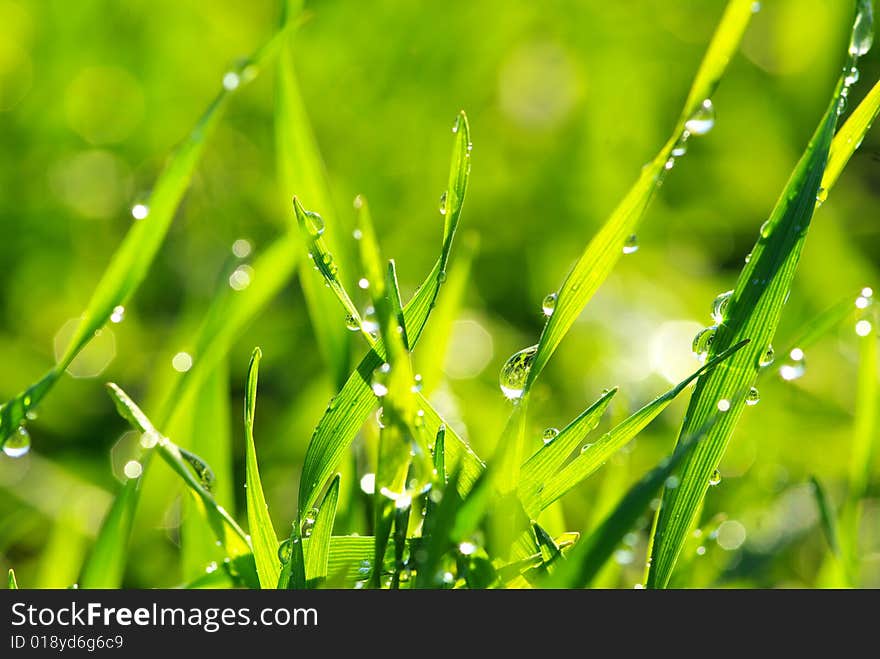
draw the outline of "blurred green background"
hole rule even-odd
[[[489,456],[509,409],[496,384],[499,367],[511,353],[535,342],[542,326],[541,299],[558,286],[578,254],[669,134],[721,11],[721,0],[403,2],[365,2],[312,1],[296,38],[295,60],[305,101],[324,157],[339,218],[350,232],[355,194],[369,198],[385,255],[397,258],[403,291],[411,293],[435,261],[440,240],[439,194],[445,189],[453,118],[462,107],[469,115],[474,145],[471,182],[452,270],[468,241],[480,243],[449,344],[444,379],[431,384],[435,401],[482,456]],[[170,150],[185,136],[220,87],[223,73],[277,28],[280,4],[273,0],[0,1],[0,260],[0,399],[10,398],[52,366],[66,323],[79,316],[114,250],[132,222],[130,208],[147,194]],[[565,425],[607,386],[621,386],[610,416],[619,419],[697,367],[689,341],[708,318],[714,296],[730,287],[824,108],[843,61],[851,17],[850,3],[833,0],[765,0],[714,99],[717,125],[706,137],[694,140],[659,192],[639,233],[639,251],[624,258],[559,349],[532,397],[533,431]],[[22,459],[0,458],[0,567],[15,566],[22,586],[71,585],[121,476],[127,438],[102,384],[117,381],[149,410],[177,373],[171,363],[236,264],[249,262],[284,231],[293,192],[277,185],[273,131],[274,70],[268,70],[233,99],[146,281],[127,306],[124,322],[109,326],[77,364],[79,377],[64,377],[29,425],[35,448]],[[774,370],[760,380],[761,403],[745,412],[704,509],[705,534],[685,550],[689,583],[766,587],[821,585],[825,548],[807,478],[816,473],[839,503],[845,490],[855,394],[856,335],[846,322],[808,351],[805,377],[785,383]],[[249,352],[257,344],[264,350],[257,435],[263,479],[276,529],[286,529],[295,512],[299,469],[309,437],[333,390],[311,332],[300,289],[294,278],[231,352],[228,422],[233,430],[235,485],[243,483],[242,386]],[[820,311],[867,286],[879,287],[880,133],[872,132],[816,217],[775,344],[783,349]],[[687,401],[683,396],[629,447],[573,493],[544,520],[551,531],[586,531],[630,483],[671,449]],[[131,547],[126,586],[171,586],[183,581],[178,554],[181,509],[179,485],[161,464],[151,472]],[[862,581],[880,587],[880,478],[864,505]],[[645,528],[627,537],[602,583],[630,587],[642,578]],[[367,532],[362,499],[353,495],[335,533]],[[851,108],[880,74],[876,52],[861,62],[862,81],[850,95]],[[369,468],[358,446],[347,469],[348,488]],[[235,240],[247,240],[253,251],[241,260],[230,250]],[[243,520],[243,488],[233,488]]]

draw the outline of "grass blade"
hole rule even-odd
[[[386,361],[385,347],[381,340],[363,359],[331,402],[317,426],[307,449],[300,482],[299,509],[301,513],[314,505],[324,485],[336,470],[339,463],[360,428],[377,405],[370,383],[374,370]],[[443,235],[443,243],[440,256],[423,283],[403,310],[411,348],[418,342],[444,280],[453,240],[460,217],[470,171],[470,133],[466,117],[462,112],[457,118],[454,129],[455,135]],[[435,432],[441,423],[437,414],[427,406],[427,401],[420,397],[419,403],[425,411],[425,422],[429,432]],[[470,450],[461,442],[459,454],[470,455]],[[452,453],[455,440],[447,442],[447,450]],[[470,458],[469,462],[472,472],[474,460]],[[456,438],[453,433],[449,433],[449,439]]]
[[[148,201],[142,210],[146,215],[134,222],[115,253],[95,289],[83,315],[60,360],[40,381],[32,385],[18,396],[0,407],[0,446],[24,422],[28,411],[34,409],[83,348],[110,318],[115,308],[125,303],[144,279],[165,237],[183,196],[188,188],[208,138],[216,127],[224,109],[234,91],[224,86],[187,137],[175,150],[156,182]],[[242,82],[248,82],[256,76],[260,68],[277,49],[279,34],[277,33],[242,65],[238,73]]]
[[[680,117],[670,138],[657,155],[643,170],[639,178],[583,252],[558,291],[555,309],[545,325],[525,383],[527,393],[582,310],[608,276],[622,255],[624,246],[629,236],[633,235],[666,171],[666,165],[676,144],[682,138],[687,122],[701,106],[703,102],[711,97],[741,39],[753,11],[751,0],[730,0],[697,74]]]
[[[121,585],[126,562],[128,544],[139,491],[140,479],[129,479],[114,500],[94,545],[84,566],[78,582],[81,589],[117,588]]]
[[[261,483],[253,436],[259,364],[261,357],[261,350],[257,347],[252,355],[248,371],[245,406],[247,510],[248,522],[251,533],[251,541],[261,588],[275,588],[278,582],[280,573],[278,557],[278,542],[268,510]]]
[[[327,576],[332,532],[335,518],[339,494],[340,478],[338,474],[332,481],[317,513],[314,518],[314,526],[310,536],[308,547],[305,551],[305,574],[308,583],[316,583],[322,580]]]
[[[555,475],[538,484],[538,488],[522,491],[523,504],[527,511],[542,510],[562,496],[594,472],[615,452],[630,441],[670,404],[689,384],[703,375],[723,366],[723,363],[728,362],[747,345],[747,341],[741,341],[709,361],[694,373],[673,388],[647,404],[597,440]]]
[[[767,357],[797,266],[813,213],[831,147],[844,80],[841,75],[827,109],[808,146],[768,220],[763,226],[749,262],[743,268],[727,306],[726,317],[716,332],[709,350],[710,357],[736,341],[748,338],[752,343],[729,361],[699,380],[679,435],[686,438],[726,401],[730,409],[686,459],[680,487],[664,491],[653,541],[651,565],[647,581],[647,587],[666,587],[687,534],[694,523],[712,474],[724,453],[743,406],[730,407],[731,393],[753,384]]]
[[[822,529],[832,555],[836,557],[840,557],[840,551],[839,534],[837,528],[836,517],[833,506],[824,488],[816,476],[811,476],[810,480],[813,488],[813,493],[816,500],[818,510]]]
[[[13,590],[19,589],[14,570],[11,567],[8,572],[8,589]]]

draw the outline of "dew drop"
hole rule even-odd
[[[542,304],[542,311],[545,317],[549,317],[553,314],[556,304],[558,297],[557,293],[550,293],[543,299]]]
[[[308,513],[303,520],[301,528],[301,533],[302,537],[310,537],[314,528],[319,509],[317,507],[313,507]]]
[[[759,234],[761,238],[766,239],[770,236],[772,225],[771,220],[767,219],[761,226],[759,230]]]
[[[847,72],[846,76],[844,80],[845,85],[850,86],[858,82],[859,78],[859,70],[856,66],[852,66]]]
[[[544,444],[549,444],[558,436],[560,431],[554,427],[547,427],[543,432],[542,436]]]
[[[716,468],[711,475],[709,479],[709,486],[716,486],[721,483],[722,477],[720,471]]]
[[[724,322],[726,312],[733,294],[733,290],[729,290],[717,296],[713,302],[711,315],[715,323],[720,324]]]
[[[676,158],[685,155],[687,151],[687,141],[690,135],[690,133],[686,130],[685,130],[671,151],[671,155]]]
[[[536,344],[517,352],[509,358],[502,368],[499,377],[500,388],[507,399],[516,400],[522,398],[527,377],[538,348]]]
[[[639,248],[637,236],[635,234],[631,234],[626,240],[622,249],[623,254],[631,254],[636,252]]]
[[[187,372],[192,368],[193,362],[192,356],[186,352],[177,352],[172,359],[172,367],[179,372]]]
[[[701,361],[705,361],[717,331],[717,326],[714,325],[700,330],[695,336],[692,343],[692,350]]]
[[[731,404],[728,399],[720,399],[717,404],[717,409],[722,412],[726,412],[730,410]]]
[[[116,324],[121,323],[124,319],[125,313],[125,309],[123,305],[119,305],[114,307],[113,311],[110,317],[110,321]]]
[[[375,493],[375,473],[366,473],[360,480],[360,487],[363,492],[367,494],[371,495]]]
[[[127,478],[131,479],[135,479],[141,476],[143,470],[143,466],[140,461],[134,460],[130,460],[125,464],[123,468],[123,472]]]
[[[5,455],[12,458],[18,458],[24,456],[29,452],[31,445],[31,440],[28,431],[21,425],[17,430],[10,435],[3,444],[2,449]]]
[[[360,278],[358,282],[358,287],[363,290],[365,290],[369,287],[369,283],[368,279],[364,278]]]
[[[278,558],[283,565],[290,562],[292,555],[292,546],[289,538],[283,541],[279,546],[277,552]]]
[[[804,351],[799,348],[794,348],[789,355],[789,362],[780,367],[780,376],[787,381],[792,381],[798,379],[804,375],[806,368]]]
[[[760,395],[759,390],[755,387],[751,387],[746,397],[746,404],[749,406],[753,406],[757,404],[760,400]]]
[[[244,290],[250,286],[252,280],[253,268],[247,265],[241,265],[234,270],[230,275],[228,281],[231,288],[236,291],[240,291]]]
[[[235,71],[229,71],[223,75],[222,83],[225,90],[232,91],[239,87],[241,81],[239,76]]]
[[[856,58],[865,54],[871,49],[873,41],[873,13],[872,0],[859,0],[855,22],[853,28],[851,40],[848,52]]]
[[[439,211],[441,215],[446,215],[447,211],[447,201],[448,195],[446,190],[441,195],[439,203]]]
[[[366,333],[373,334],[379,331],[379,324],[376,315],[375,308],[372,306],[367,306],[363,315],[363,321],[362,328]]]
[[[246,239],[236,239],[232,245],[232,253],[238,258],[245,258],[251,254],[252,250],[252,244]]]
[[[379,397],[385,396],[388,392],[388,387],[391,371],[391,367],[389,363],[384,363],[374,370],[371,382],[371,387],[374,394]]]
[[[473,542],[466,541],[460,543],[458,549],[461,554],[467,556],[472,554],[476,551],[477,547]]]
[[[322,235],[325,229],[325,224],[323,219],[320,214],[312,211],[304,211],[306,229],[311,236],[316,238]]]
[[[710,99],[705,99],[686,122],[685,127],[690,134],[700,136],[704,135],[710,131],[714,126],[715,120],[715,111],[713,103]]]
[[[411,392],[416,393],[422,391],[423,387],[423,379],[421,374],[414,374],[413,384],[411,387]],[[423,411],[422,414],[423,417]]]
[[[664,169],[667,171],[671,170],[674,167],[675,163],[675,157],[670,157],[666,162],[664,165]]]
[[[775,352],[772,345],[768,345],[768,346],[764,353],[760,356],[758,364],[759,368],[763,368],[767,367],[773,363],[775,356]]]
[[[358,331],[360,327],[358,320],[351,314],[347,314],[345,320],[346,328],[351,331]]]
[[[148,206],[142,203],[137,203],[132,207],[131,212],[132,217],[136,220],[141,220],[146,218],[149,214],[149,210]]]
[[[862,337],[866,337],[871,333],[872,329],[872,325],[870,321],[863,319],[857,322],[855,326],[855,331],[858,336]]]

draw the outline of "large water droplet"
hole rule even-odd
[[[547,427],[543,432],[542,436],[544,444],[549,444],[558,436],[560,431],[554,427]]]
[[[713,127],[715,122],[715,112],[713,104],[710,99],[705,99],[686,122],[685,127],[690,134],[699,136],[704,135],[710,131]]]
[[[31,445],[31,440],[28,431],[22,426],[21,426],[7,438],[2,448],[3,452],[9,457],[14,458],[18,458],[23,456],[29,452]]]
[[[114,308],[112,313],[110,317],[111,322],[116,324],[120,323],[124,320],[125,312],[125,307],[119,305]]]
[[[767,219],[761,226],[759,230],[759,234],[762,239],[765,239],[769,237],[771,232],[772,226],[771,219]]]
[[[717,331],[717,326],[714,325],[700,330],[695,336],[692,343],[692,350],[701,361],[705,361]]]
[[[856,83],[859,79],[859,70],[856,66],[852,66],[847,72],[845,77],[844,82],[848,87]]]
[[[716,324],[720,324],[724,322],[726,312],[733,294],[733,290],[732,290],[719,294],[713,302],[711,315]]]
[[[746,404],[749,406],[753,406],[757,404],[760,400],[760,395],[759,390],[755,387],[751,387],[746,397]]]
[[[626,239],[622,249],[623,254],[630,254],[635,253],[639,248],[637,235],[633,234]]]
[[[441,215],[446,215],[447,211],[447,201],[448,195],[446,190],[441,195],[439,205],[439,211]]]
[[[304,211],[305,220],[304,221],[306,229],[311,236],[316,237],[322,235],[325,229],[325,224],[323,218],[318,213],[311,211]]]
[[[522,397],[525,385],[533,360],[538,348],[536,344],[518,352],[510,357],[501,369],[499,380],[501,390],[506,397],[511,400],[517,400]]]
[[[290,562],[292,554],[292,546],[289,538],[281,542],[278,548],[277,553],[279,561],[283,564]]]
[[[315,525],[316,520],[319,510],[317,507],[313,507],[307,514],[303,520],[301,528],[301,533],[302,537],[310,537]]]
[[[873,13],[872,0],[859,0],[858,4],[857,13],[854,25],[849,49],[849,53],[855,57],[861,56],[865,54],[871,49],[873,41]]]
[[[543,299],[542,304],[542,312],[546,317],[550,317],[554,312],[558,296],[556,293],[550,293]]]
[[[388,392],[388,387],[391,371],[391,367],[389,363],[384,363],[374,370],[371,383],[371,387],[374,394],[379,397],[385,396]]]
[[[716,486],[721,482],[722,478],[719,470],[715,469],[711,475],[709,479],[709,486]]]
[[[772,364],[774,360],[775,356],[775,352],[772,345],[768,345],[767,349],[762,354],[759,358],[758,364],[759,368],[764,368]]]
[[[346,328],[352,331],[357,331],[360,329],[360,325],[358,321],[353,314],[347,314],[345,320]]]

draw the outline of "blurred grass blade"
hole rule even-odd
[[[730,407],[731,393],[753,385],[761,367],[767,363],[770,346],[791,286],[816,203],[835,129],[844,81],[842,76],[837,84],[828,107],[808,146],[767,221],[762,227],[750,259],[741,272],[727,306],[724,322],[719,325],[709,348],[710,357],[737,341],[751,338],[751,344],[726,363],[699,379],[680,432],[680,437],[688,437],[719,409],[720,401],[728,401],[729,410],[685,459],[680,487],[665,490],[658,515],[647,582],[648,587],[661,588],[667,585],[687,534],[696,521],[696,516],[712,475],[723,455],[744,405]]]
[[[615,387],[605,392],[601,397],[561,431],[558,435],[532,455],[521,468],[518,488],[522,501],[531,500],[531,495],[527,494],[537,492],[547,480],[557,473],[575,449],[597,425],[618,389]],[[526,511],[535,519],[540,511],[537,507],[530,509],[527,505]]]
[[[282,44],[279,62],[275,110],[275,132],[277,164],[280,183],[286,199],[296,194],[320,213],[334,230],[326,238],[329,250],[345,263],[349,263],[347,245],[342,241],[351,233],[343,230],[333,206],[323,162],[300,91],[293,64],[293,42],[296,31],[288,29]],[[343,321],[339,318],[334,304],[324,293],[324,282],[313,270],[311,263],[302,260],[299,270],[300,280],[318,346],[331,371],[336,389],[342,386],[349,372],[349,333]],[[297,17],[300,3],[285,0],[286,22],[289,26]]]
[[[122,583],[135,508],[139,492],[140,479],[129,479],[115,498],[89,556],[84,565],[78,582],[81,589],[119,588]]]
[[[747,341],[741,341],[712,359],[690,376],[668,391],[647,404],[587,447],[559,472],[541,482],[534,484],[532,488],[519,492],[525,509],[530,512],[543,510],[594,472],[614,453],[629,442],[655,418],[692,382],[707,373],[722,367],[747,345]]]
[[[840,551],[839,536],[837,528],[836,517],[833,506],[824,488],[816,476],[811,476],[810,479],[819,514],[822,530],[831,553],[836,557],[840,557]]]
[[[144,279],[166,235],[183,196],[188,188],[208,138],[216,127],[224,109],[234,91],[223,87],[187,137],[175,150],[156,182],[148,200],[138,212],[146,214],[134,222],[116,251],[95,289],[83,315],[61,358],[49,373],[14,399],[0,407],[0,445],[4,444],[7,438],[26,418],[28,410],[34,409],[83,348],[108,321],[116,308],[128,300]],[[253,79],[278,46],[278,32],[251,57],[243,63],[236,73],[243,84]]]
[[[865,135],[880,111],[880,82],[877,82],[867,95],[853,111],[834,137],[831,147],[827,165],[821,182],[819,197],[820,203],[827,198],[828,193],[838,180],[843,170],[855,151],[859,148]]]
[[[789,348],[779,354],[788,355],[794,348],[806,349],[840,325],[845,319],[854,315],[855,308],[853,302],[854,296],[847,296],[835,304],[808,321],[800,325],[796,338],[790,342]],[[761,375],[770,371],[762,371]]]
[[[314,583],[325,578],[327,574],[330,550],[330,545],[339,494],[340,478],[337,474],[331,483],[314,519],[314,525],[309,540],[308,548],[305,552],[305,574],[308,583]]]
[[[254,424],[259,364],[261,357],[261,350],[257,347],[252,355],[248,371],[245,404],[247,514],[252,546],[261,588],[275,588],[279,579],[280,569],[278,563],[278,542],[268,510],[261,483],[254,441]]]
[[[8,572],[8,588],[11,590],[16,590],[19,588],[17,582],[14,570],[11,567]]]
[[[336,470],[340,461],[368,416],[378,406],[370,385],[373,372],[385,361],[385,345],[380,341],[362,360],[340,391],[331,402],[317,426],[307,449],[300,481],[299,508],[301,513],[314,505],[324,485]],[[418,342],[444,280],[453,239],[460,217],[470,171],[470,133],[466,117],[462,112],[456,119],[452,162],[450,170],[450,185],[447,191],[446,210],[441,254],[428,276],[403,310],[411,348]],[[437,415],[419,394],[429,432],[435,432],[440,423]],[[459,454],[464,457],[473,454],[453,433],[449,433],[449,439],[455,438],[461,443]],[[480,461],[474,457],[467,461],[473,473],[475,460],[478,466]],[[454,440],[447,442],[447,452],[452,453]],[[428,422],[435,422],[432,428]]]
[[[656,493],[673,474],[680,464],[686,453],[699,438],[693,438],[689,441],[684,442],[669,456],[663,459],[657,466],[631,487],[609,515],[605,519],[588,537],[579,541],[569,553],[565,562],[559,566],[544,586],[548,588],[583,588],[589,585],[621,542],[622,537],[633,528],[638,518],[645,512]]]
[[[563,338],[590,299],[607,278],[621,256],[627,239],[635,233],[654,193],[662,181],[673,150],[685,131],[687,122],[713,94],[732,56],[738,47],[753,10],[751,0],[730,0],[718,26],[692,86],[682,113],[669,139],[654,159],[645,166],[636,182],[583,252],[558,291],[554,312],[546,322],[525,383],[525,393],[529,391]]]

